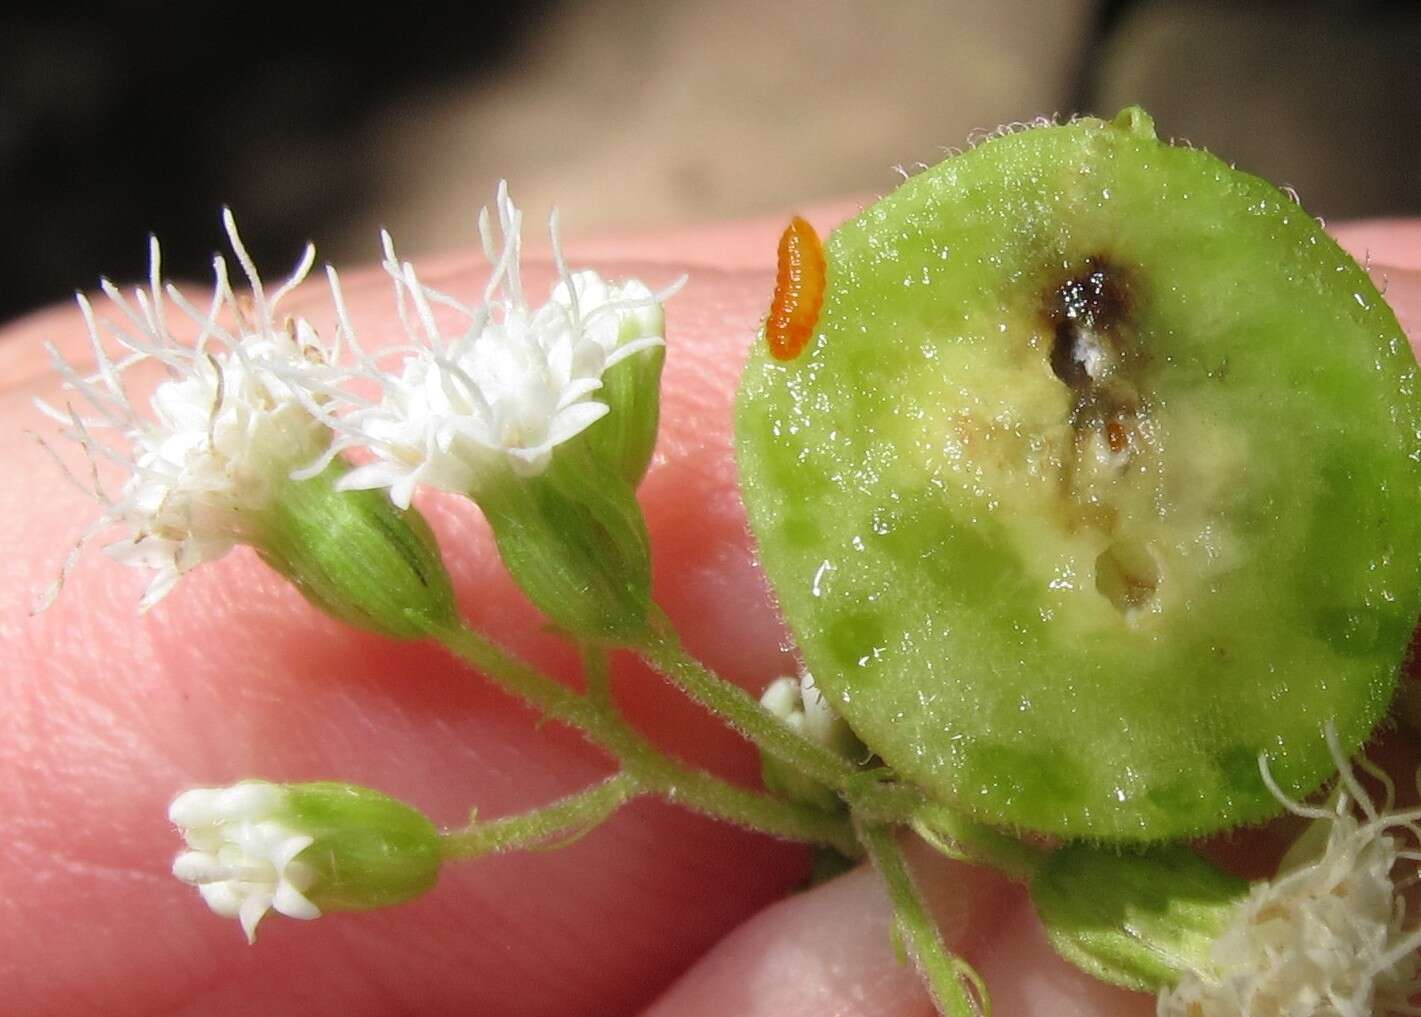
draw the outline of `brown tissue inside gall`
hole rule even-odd
[[[1074,436],[1074,455],[1063,464],[1062,491],[1068,502],[1067,520],[1072,529],[1087,525],[1106,534],[1111,541],[1096,563],[1096,588],[1124,615],[1131,615],[1152,603],[1161,579],[1158,565],[1148,545],[1131,538],[1111,500],[1101,501],[1099,488],[1082,477],[1099,475],[1083,466],[1086,459],[1098,455],[1099,437],[1120,471],[1137,457],[1150,451],[1143,423],[1148,409],[1140,394],[1144,356],[1140,347],[1136,319],[1137,288],[1129,270],[1098,254],[1086,259],[1079,268],[1047,284],[1042,314],[1050,341],[1049,363],[1054,375],[1072,391],[1069,420]]]
[[[1052,287],[1044,309],[1051,337],[1050,364],[1054,374],[1076,393],[1071,424],[1108,431],[1111,421],[1122,427],[1121,417],[1138,409],[1138,398],[1132,376],[1140,358],[1134,332],[1132,283],[1128,271],[1099,255],[1086,258],[1083,268]],[[1112,446],[1122,439],[1118,434],[1112,438]]]

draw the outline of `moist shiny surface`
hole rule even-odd
[[[1202,833],[1277,812],[1257,770],[1262,752],[1285,791],[1305,795],[1332,770],[1321,731],[1332,722],[1346,747],[1358,746],[1384,712],[1417,614],[1421,435],[1414,361],[1395,319],[1358,266],[1289,197],[1201,152],[1161,145],[1139,120],[1089,121],[1002,137],[924,173],[829,237],[827,293],[812,342],[794,364],[777,364],[758,349],[741,384],[738,442],[747,504],[766,568],[812,672],[865,742],[906,777],[985,820],[1059,834],[1142,840]]]

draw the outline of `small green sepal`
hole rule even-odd
[[[585,440],[593,455],[612,465],[633,489],[639,485],[650,463],[658,432],[660,380],[665,358],[665,346],[655,346],[635,352],[605,371],[597,397],[608,405],[610,411],[587,430]],[[664,326],[660,306],[656,305],[641,310],[639,317],[626,319],[622,326],[622,342],[628,342],[650,332],[659,334]]]
[[[940,803],[930,802],[919,807],[909,823],[915,833],[941,854],[952,859],[991,868],[1015,880],[1028,881],[1038,872],[1044,857],[1041,850],[1001,830],[976,821],[958,811]]]

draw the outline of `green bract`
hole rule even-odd
[[[649,539],[633,485],[591,447],[571,443],[560,450],[546,473],[530,478],[511,478],[480,493],[478,501],[492,529],[503,563],[530,600],[557,625],[578,638],[615,642],[636,642],[648,636],[651,572]]]
[[[253,543],[264,561],[295,585],[313,605],[349,624],[400,639],[419,639],[458,620],[454,596],[435,538],[424,519],[413,509],[399,509],[381,491],[338,491],[335,484],[348,468],[339,461],[311,479],[285,482],[281,495],[262,516],[260,530]]]
[[[324,910],[364,910],[394,905],[421,895],[436,883],[442,860],[437,829],[420,811],[374,790],[336,781],[286,785],[290,821],[294,828],[315,841],[297,857],[312,871],[311,901]]]
[[[589,428],[584,437],[591,452],[617,471],[634,490],[639,485],[650,463],[659,426],[660,379],[665,357],[665,346],[657,346],[639,352],[618,362],[604,372],[597,398],[609,406],[608,414]],[[644,320],[629,317],[623,324],[621,343],[636,341],[648,329]],[[657,332],[665,330],[659,307],[655,311]]]
[[[1363,272],[1289,196],[1203,152],[1159,143],[1145,114],[1129,109],[1111,122],[1090,119],[999,137],[921,174],[827,238],[827,292],[811,344],[794,362],[774,362],[759,343],[745,372],[737,413],[744,495],[766,569],[811,672],[863,741],[906,779],[978,820],[1056,834],[1141,841],[1197,834],[1263,818],[1280,808],[1258,774],[1261,753],[1285,792],[1306,795],[1335,769],[1321,731],[1332,722],[1346,751],[1356,749],[1384,713],[1417,615],[1421,537],[1421,411],[1414,360],[1396,320]]]
[[[1219,870],[1182,846],[1172,845],[1152,848],[1140,854],[1120,854],[1075,843],[1055,851],[1032,879],[1031,897],[1051,944],[1066,958],[1098,979],[1135,990],[1153,992],[1176,983],[1185,972],[1212,972],[1211,949],[1249,897],[1249,883]]]

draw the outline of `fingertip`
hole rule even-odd
[[[770,906],[721,941],[645,1012],[644,1017],[721,1017],[729,1012],[744,1017],[925,1017],[935,1010],[916,972],[895,949],[892,911],[877,872],[862,866],[834,880]],[[909,845],[916,875],[951,949],[972,952],[974,942],[992,929],[1006,902],[1020,895],[992,873],[933,856],[921,845]]]
[[[1329,230],[1340,245],[1361,262],[1375,266],[1383,266],[1411,270],[1421,270],[1421,218],[1383,218],[1352,221],[1329,225]]]
[[[834,1013],[838,1017],[926,1017],[933,1009],[913,969],[894,957],[891,935],[891,913],[876,874],[862,867],[828,883],[772,905],[724,938],[644,1013],[644,1017],[721,1017],[729,1013],[745,1017],[808,1017]]]

